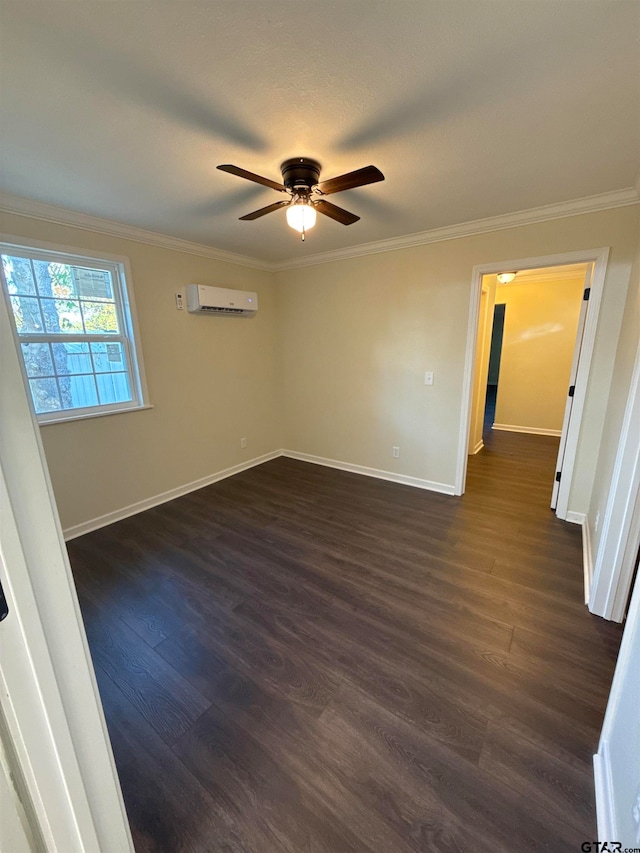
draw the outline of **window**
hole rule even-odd
[[[142,407],[145,403],[140,354],[136,349],[132,311],[126,288],[124,262],[1,244],[2,277],[9,299],[28,384],[38,420],[44,423],[110,413]]]

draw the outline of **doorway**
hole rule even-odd
[[[563,439],[564,449],[560,461],[556,511],[559,518],[578,521],[570,516],[568,505],[580,431],[608,251],[604,249],[535,258],[513,260],[475,267],[473,275],[466,357],[456,488],[456,494],[464,494],[468,453],[480,452],[477,431],[479,405],[485,408],[489,366],[489,354],[493,328],[493,313],[496,304],[505,304],[506,336],[509,328],[509,303],[513,300],[497,290],[497,274],[505,270],[516,270],[517,289],[525,293],[523,284],[541,280],[554,267],[559,280],[583,277],[578,289],[589,302],[584,314],[580,347],[575,346],[581,304],[574,304],[575,319],[571,357],[575,378],[562,377],[553,365],[544,369],[548,385],[532,393],[529,380],[523,380],[523,369],[527,368],[530,376],[536,376],[536,364],[526,360],[535,352],[540,359],[553,354],[555,346],[566,330],[555,327],[567,325],[564,321],[537,321],[509,335],[512,365],[509,369],[501,358],[493,430],[550,435]],[[571,393],[571,418],[558,417],[558,399],[564,409]],[[553,402],[546,414],[534,409],[541,402]],[[585,274],[592,268],[588,289],[584,287]],[[550,481],[549,493],[550,499],[553,485]]]
[[[555,509],[566,444],[566,436],[572,410],[574,381],[581,350],[585,315],[585,294],[589,293],[592,264],[580,263],[483,276],[481,310],[485,314],[478,333],[475,385],[481,389],[474,401],[474,406],[483,401],[483,411],[473,412],[472,423],[483,428],[482,441],[475,435],[470,435],[470,444],[476,453],[492,440],[493,431],[551,437],[547,450],[557,455],[554,476],[549,477],[551,507]],[[510,442],[511,452],[531,452],[531,442]]]
[[[477,452],[490,442],[494,430],[539,436],[551,436],[560,443],[546,442],[557,457],[554,473],[562,470],[566,433],[571,411],[573,383],[580,353],[584,323],[584,295],[590,283],[592,264],[574,264],[508,273],[504,276],[488,275],[483,277],[481,309],[487,316],[479,328],[475,383],[480,389],[474,404],[482,402],[483,411],[473,412],[472,429],[482,428],[482,436],[470,435],[470,446]],[[559,482],[550,477],[551,505],[555,509]],[[529,444],[522,443],[522,454]]]

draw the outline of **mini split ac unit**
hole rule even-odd
[[[244,315],[252,315],[258,310],[258,299],[256,293],[194,284],[189,284],[187,288],[187,310],[192,313],[218,313]]]

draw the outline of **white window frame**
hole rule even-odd
[[[29,397],[33,406],[28,378],[20,344],[35,342],[50,343],[69,342],[122,342],[132,397],[130,401],[60,410],[38,414],[33,411],[39,424],[44,425],[97,417],[150,408],[133,292],[131,271],[128,258],[105,253],[89,254],[83,249],[38,241],[26,241],[0,233],[0,254],[27,257],[33,260],[54,260],[59,263],[96,269],[108,270],[111,274],[117,317],[121,334],[67,334],[29,333],[21,334],[17,331],[3,267],[0,263],[0,282],[12,322],[12,326],[23,374]]]

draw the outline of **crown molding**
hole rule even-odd
[[[580,280],[584,281],[585,273],[585,263],[577,265],[572,264],[557,267],[550,273],[544,268],[527,269],[519,271],[516,277],[513,281],[503,284],[497,281],[497,288],[503,288],[537,282],[569,280]],[[576,265],[582,268],[576,271]]]
[[[472,221],[313,255],[274,263],[124,224],[60,207],[0,192],[0,211],[76,227],[95,232],[247,267],[269,272],[279,272],[418,246],[562,218],[640,203],[640,186],[638,186],[554,204]]]
[[[640,188],[631,187],[578,199],[453,225],[408,235],[360,245],[273,264],[271,268],[276,272],[312,266],[339,260],[349,259],[455,239],[577,215],[601,211],[640,203]]]
[[[0,191],[0,211],[80,228],[94,232],[117,237],[234,264],[266,271],[273,271],[273,264],[248,256],[237,254],[198,243],[147,230],[57,206],[11,195]]]

